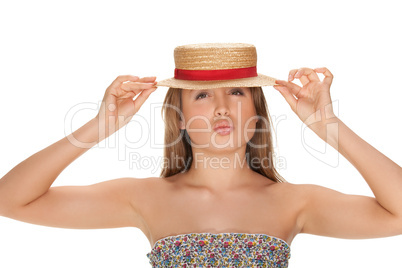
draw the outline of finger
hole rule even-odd
[[[139,77],[138,76],[128,75],[121,75],[117,77],[112,83],[112,85],[117,85],[122,83],[126,81],[130,81],[134,82],[139,80]]]
[[[304,67],[302,68],[300,68],[296,73],[294,77],[297,78],[299,78],[301,81],[301,77],[305,76],[310,80],[307,83],[312,81],[319,82],[320,80],[317,74],[313,69]]]
[[[291,81],[294,79],[294,75],[297,73],[298,69],[293,69],[289,71],[288,81],[290,82]]]
[[[151,76],[153,77],[143,77],[139,79],[139,82],[154,82],[156,80],[156,76]]]
[[[126,98],[127,99],[132,99],[138,94],[132,91],[127,91],[122,95],[118,97],[124,99]]]
[[[306,76],[302,76],[300,77],[299,78],[299,79],[301,82],[303,86],[304,86],[310,82],[310,81]]]
[[[295,78],[295,74],[300,70],[298,69],[294,69],[289,72],[288,80],[289,82],[293,80]],[[310,82],[308,78],[304,76],[298,78],[301,82],[303,86],[304,86]]]
[[[319,73],[323,73],[325,77],[324,78],[323,82],[329,85],[331,85],[333,80],[333,75],[326,67],[322,67],[320,68],[315,68],[314,70]]]
[[[134,100],[135,109],[135,113],[138,112],[138,111],[146,100],[150,95],[153,92],[158,88],[155,85],[154,87],[147,89],[143,90],[139,96]]]
[[[279,85],[274,85],[273,87],[278,90],[285,99],[290,106],[293,111],[296,111],[297,100],[294,96],[289,90],[287,87]]]
[[[289,89],[290,93],[291,93],[297,97],[298,98],[302,88],[296,84],[282,80],[276,80],[275,83],[281,86],[283,86]]]
[[[143,89],[147,89],[152,87],[154,85],[153,83],[135,82],[125,82],[121,84],[120,88],[125,91],[131,91],[135,93],[136,94],[140,93]]]

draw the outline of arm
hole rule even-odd
[[[394,162],[373,147],[357,135],[338,118],[334,118],[331,123],[336,124],[337,128],[331,128],[327,131],[323,129],[317,133],[320,137],[343,155],[359,172],[363,177],[371,189],[375,196],[376,201],[385,209],[390,213],[402,219],[402,168]]]
[[[349,238],[363,238],[387,236],[402,234],[402,168],[362,139],[351,130],[338,118],[333,114],[329,90],[333,75],[325,68],[315,69],[315,71],[323,72],[325,76],[324,81],[320,81],[317,75],[313,70],[306,68],[290,71],[289,82],[278,81],[279,86],[275,86],[282,94],[301,119],[321,138],[342,154],[362,175],[375,195],[375,198],[355,195],[346,195],[333,190],[322,187],[310,185],[303,185],[306,201],[305,208],[301,214],[304,224],[302,232],[321,235]],[[302,88],[290,82],[294,77],[299,78],[303,84]]]
[[[399,166],[362,139],[351,130],[339,118],[333,118],[330,124],[336,124],[336,128],[323,129],[315,133],[340,152],[346,159],[354,165],[366,181],[376,197],[372,197],[353,195],[346,195],[323,187],[311,186],[307,187],[306,193],[310,193],[305,197],[308,201],[304,212],[305,223],[301,232],[345,238],[367,238],[389,236],[402,234],[402,170]]]
[[[71,134],[28,158],[16,166],[0,180],[0,215],[28,222],[37,222],[43,225],[60,226],[76,228],[92,228],[133,224],[133,218],[132,199],[127,198],[133,193],[127,191],[125,187],[132,185],[133,180],[123,179],[86,186],[73,186],[51,187],[52,183],[69,164],[97,143],[110,135],[127,123],[138,110],[147,98],[155,89],[153,85],[154,78],[141,78],[130,76],[119,76],[107,89],[98,115],[83,126]],[[114,223],[109,219],[110,215],[116,215]],[[131,100],[137,93],[141,93],[135,100]]]
[[[40,151],[31,156],[17,165],[0,180],[0,215],[6,211],[29,204],[47,192],[50,187],[61,172],[71,163],[90,148],[96,144],[98,139],[98,124],[96,119],[93,119],[68,136]],[[75,146],[69,141],[71,137],[89,145],[85,147]]]
[[[135,227],[140,228],[142,224],[138,206],[141,200],[142,183],[143,179],[127,178],[121,178],[84,186],[63,186],[51,187],[45,193],[35,200],[26,205],[15,207],[4,212],[3,216],[17,220],[34,224],[61,228],[84,229],[112,228],[123,227]]]

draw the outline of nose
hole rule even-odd
[[[219,101],[217,101],[215,112],[215,116],[229,116],[230,114],[230,110],[226,102],[227,101],[221,100]]]

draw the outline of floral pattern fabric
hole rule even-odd
[[[290,256],[290,246],[282,239],[264,234],[230,233],[221,233],[217,234],[207,233],[192,233],[173,236],[168,236],[157,241],[147,256],[152,267],[178,267],[182,268],[209,267],[257,267],[284,268],[288,267],[288,263]]]

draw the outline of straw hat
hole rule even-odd
[[[275,85],[275,78],[257,73],[257,55],[255,46],[250,44],[238,43],[202,43],[200,44],[192,44],[175,47],[174,51],[175,70],[173,78],[162,80],[157,83],[157,86],[162,86],[194,90],[197,89],[204,89],[224,87],[249,87],[270,86]]]

